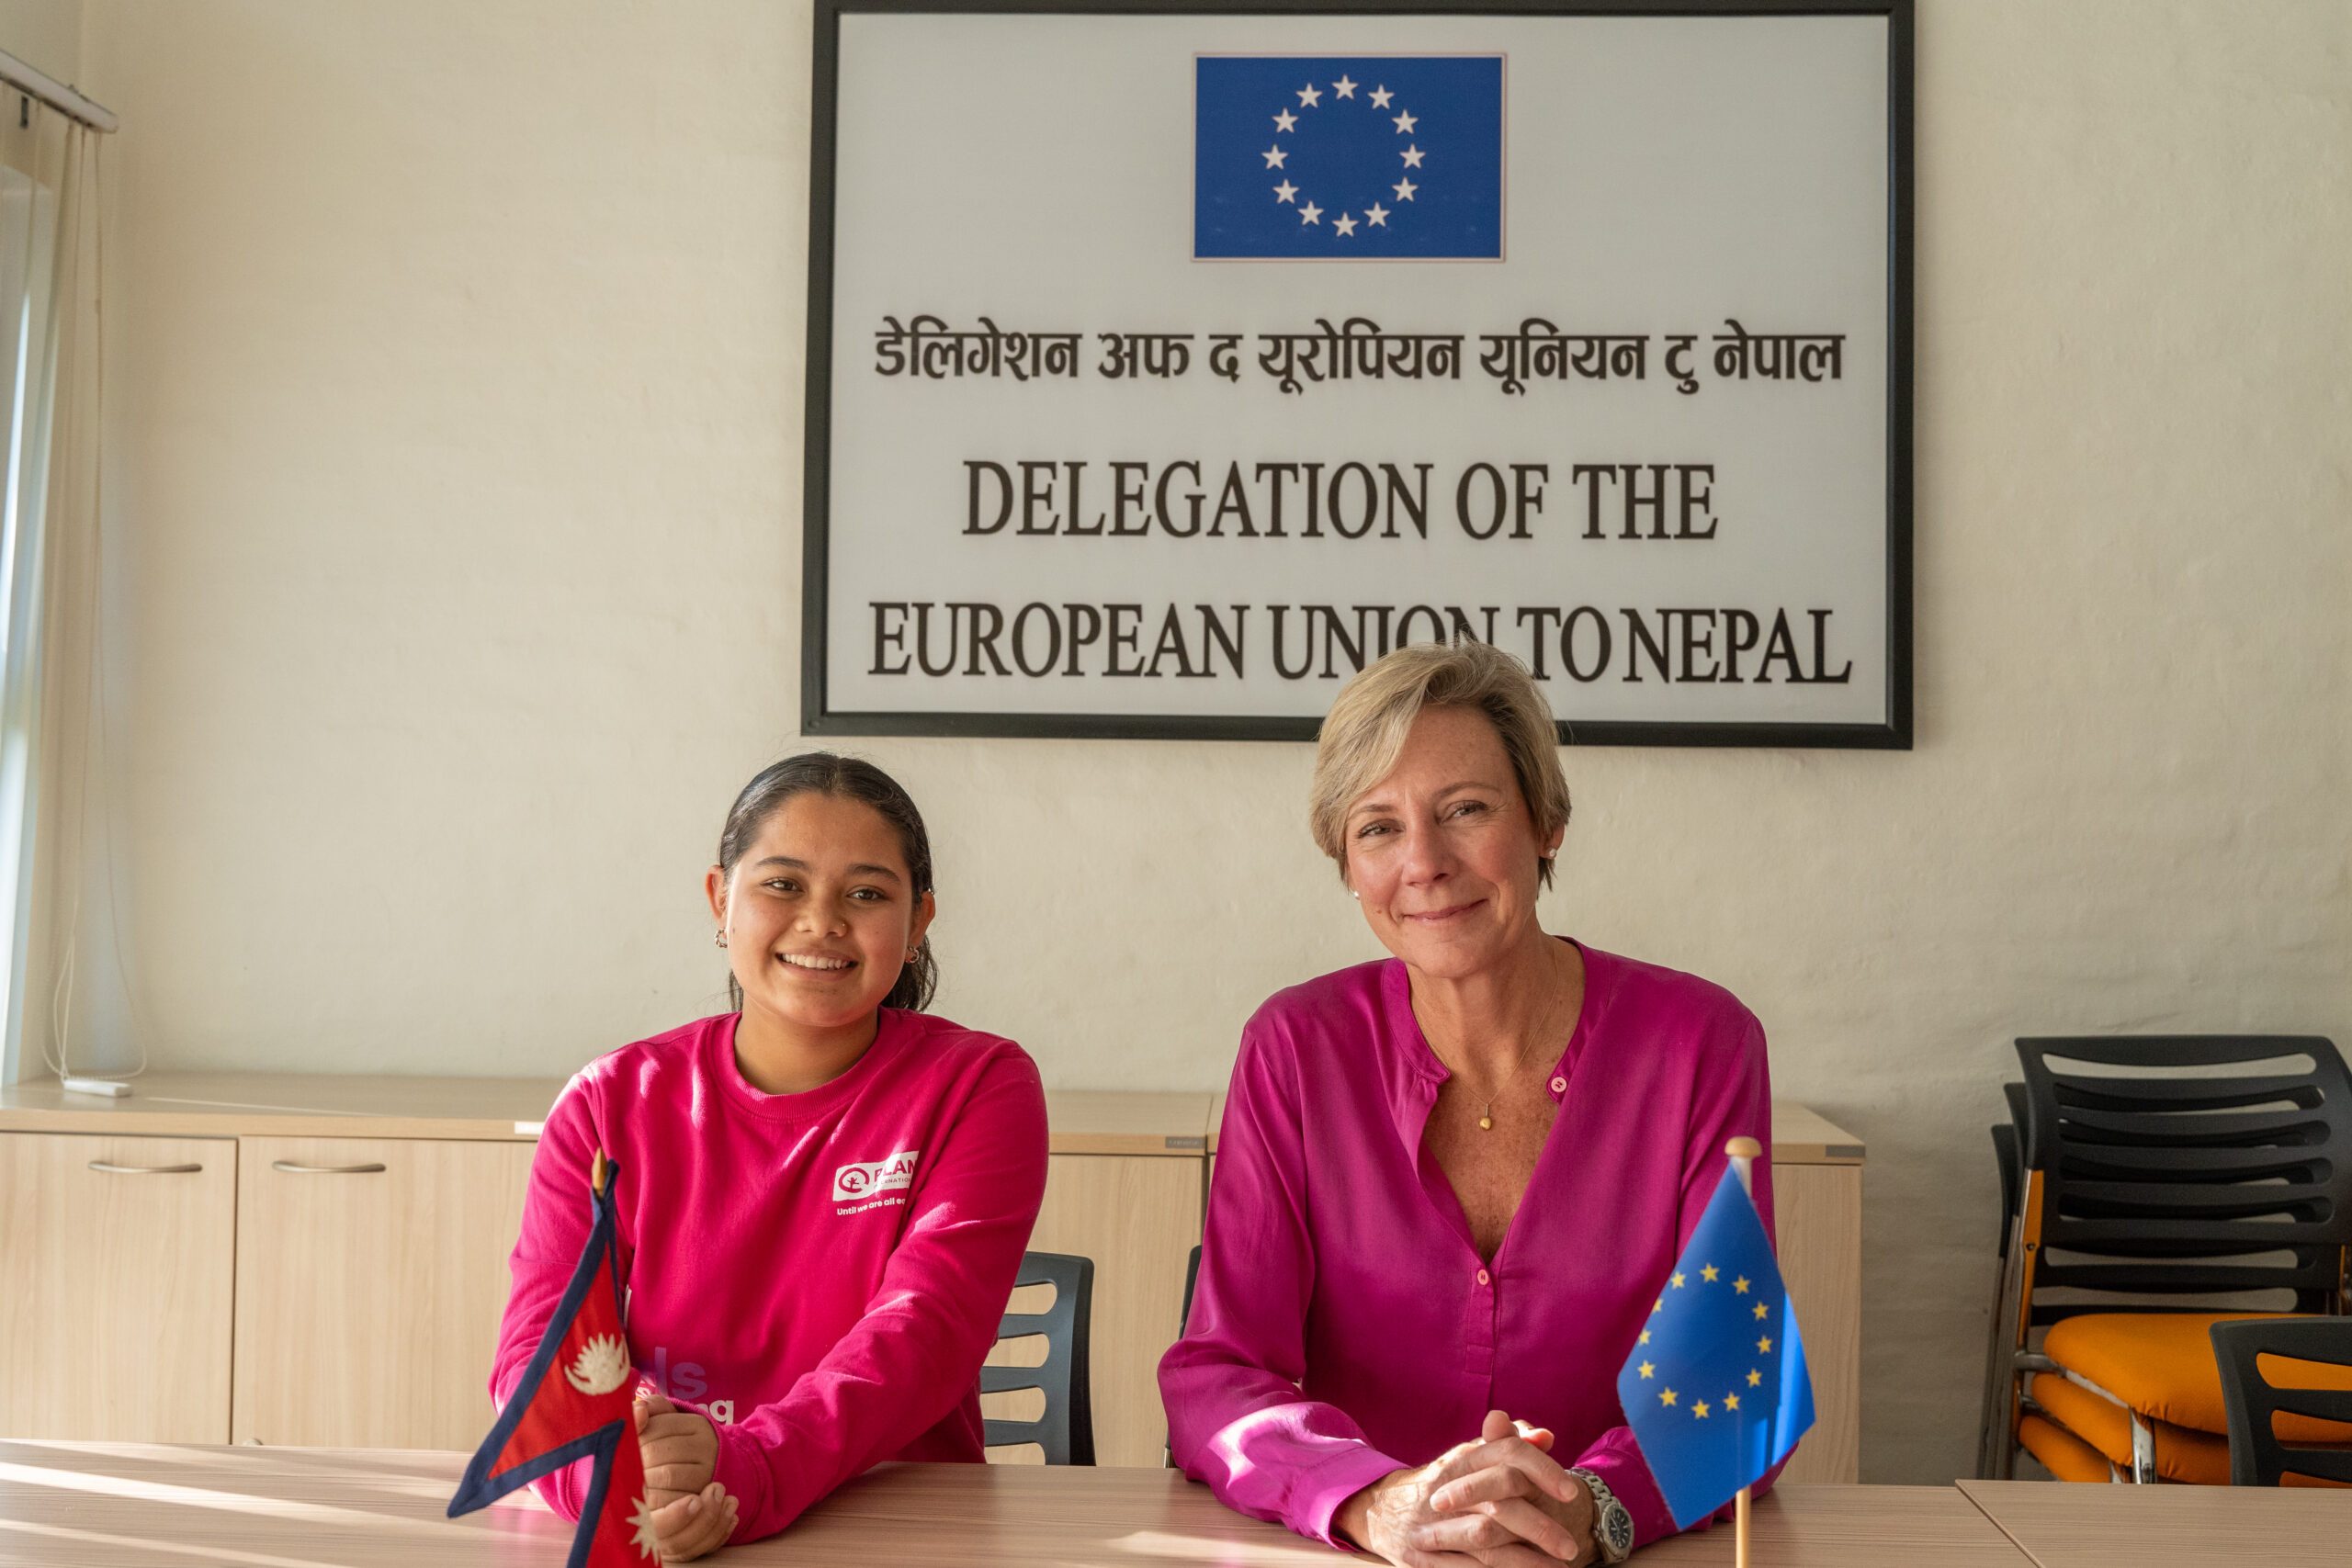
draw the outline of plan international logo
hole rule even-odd
[[[838,1201],[857,1201],[875,1198],[882,1193],[910,1189],[921,1151],[911,1149],[895,1152],[880,1161],[846,1164],[836,1169],[831,1197]]]
[[[1200,57],[1196,62],[1194,258],[1199,259],[1503,259],[1503,56]]]

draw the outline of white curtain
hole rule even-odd
[[[36,882],[71,893],[82,874],[74,845],[82,833],[78,806],[51,822],[52,796],[74,793],[86,774],[91,731],[82,700],[91,690],[89,659],[96,566],[98,218],[96,200],[101,135],[13,90],[0,89],[0,452],[6,463],[0,480],[0,934],[5,934],[5,1082],[18,1077],[25,1056],[49,1055],[57,1032],[44,993],[69,955],[36,923]],[[40,1031],[28,1049],[28,1020]]]

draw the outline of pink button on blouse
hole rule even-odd
[[[1334,1512],[1356,1490],[1476,1437],[1491,1407],[1555,1431],[1555,1456],[1597,1472],[1632,1513],[1638,1542],[1675,1531],[1616,1401],[1615,1377],[1721,1174],[1728,1138],[1770,1139],[1769,1085],[1761,1025],[1731,994],[1705,980],[1579,946],[1587,968],[1583,1010],[1550,1086],[1564,1100],[1526,1193],[1493,1259],[1481,1259],[1448,1179],[1422,1148],[1422,1129],[1446,1075],[1411,1013],[1408,973],[1396,959],[1353,967],[1278,993],[1246,1025],[1222,1123],[1198,1283],[1186,1331],[1159,1370],[1175,1461],[1234,1508],[1329,1542]],[[1770,1225],[1770,1158],[1755,1163],[1755,1197]]]

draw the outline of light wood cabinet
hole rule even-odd
[[[509,1282],[506,1261],[518,1232],[532,1144],[387,1139],[246,1137],[239,1188],[233,1440],[288,1445],[469,1449],[480,1442],[494,1415],[486,1382]]]
[[[1771,1173],[1778,1257],[1800,1327],[1815,1395],[1815,1424],[1782,1472],[1788,1481],[1851,1483],[1858,1479],[1860,1447],[1861,1167],[1858,1164],[1804,1163],[1777,1158]]]
[[[220,1444],[227,1439],[237,1145],[233,1140],[0,1132],[0,1344],[6,1357],[0,1379],[0,1433],[23,1438]]]

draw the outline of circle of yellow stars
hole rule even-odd
[[[1726,1412],[1736,1413],[1740,1408],[1740,1395],[1735,1391],[1725,1391],[1713,1406],[1706,1399],[1698,1399],[1684,1406],[1679,1392],[1671,1387],[1660,1387],[1659,1403],[1664,1406],[1688,1409],[1694,1419],[1706,1420],[1717,1406]],[[1701,1278],[1703,1283],[1719,1282],[1720,1269],[1710,1262],[1702,1266]],[[1759,1323],[1770,1322],[1770,1305],[1759,1300],[1753,1304],[1752,1316]],[[1743,1275],[1730,1281],[1736,1294],[1749,1295],[1753,1282]],[[1645,1359],[1636,1369],[1642,1381],[1655,1380],[1656,1364]],[[1763,1382],[1760,1368],[1752,1368],[1745,1375],[1747,1388],[1758,1389]],[[1755,1344],[1759,1356],[1771,1354],[1773,1348],[1773,1337],[1760,1334]],[[1685,1289],[1688,1275],[1679,1269],[1669,1277],[1668,1289]],[[1664,1298],[1662,1293],[1654,1302],[1652,1316],[1664,1311]],[[1638,1344],[1648,1345],[1652,1332],[1645,1327],[1639,1334]]]

